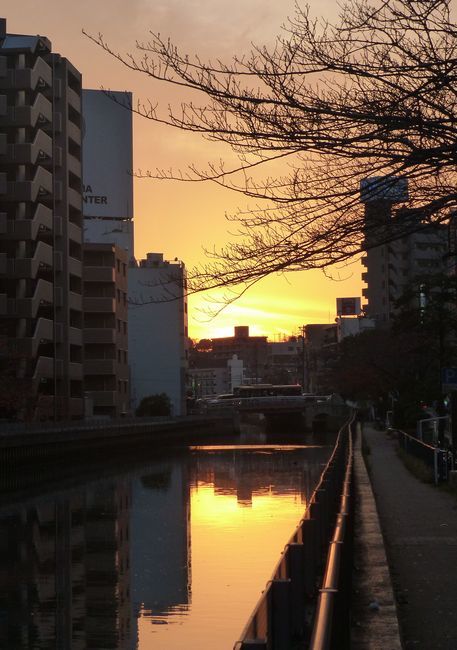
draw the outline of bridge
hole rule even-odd
[[[243,416],[251,414],[262,414],[269,423],[274,422],[278,424],[294,421],[295,424],[299,424],[305,429],[335,427],[339,426],[348,413],[348,408],[340,398],[331,396],[287,395],[266,395],[268,396],[245,397],[226,399],[216,399],[208,401],[205,408],[207,413],[214,413],[223,414],[232,413],[236,424],[243,420]]]

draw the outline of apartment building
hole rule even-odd
[[[128,308],[127,299],[127,279],[128,257],[127,251],[113,244],[84,243],[84,369],[85,391],[92,404],[92,415],[118,417],[128,414],[130,407],[129,382],[127,317]]]
[[[395,203],[405,201],[408,195],[406,181],[399,179],[396,183],[390,178],[389,184],[382,178],[366,179],[361,188],[362,201],[365,206],[365,243],[366,251],[361,261],[366,270],[361,274],[366,286],[361,293],[367,300],[363,307],[364,314],[375,320],[377,326],[386,326],[395,314],[397,301],[409,286],[420,278],[431,274],[445,271],[445,260],[448,249],[448,227],[443,225],[423,225],[415,233],[401,232],[402,225],[392,219],[392,208]],[[381,228],[388,243],[370,247]]]
[[[82,317],[82,205],[81,182],[81,74],[67,59],[53,52],[50,41],[46,37],[7,33],[5,18],[0,20],[0,331],[3,359],[15,359],[14,368],[7,368],[8,384],[18,386],[8,417],[63,420],[83,417]]]

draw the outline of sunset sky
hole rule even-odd
[[[74,2],[66,0],[2,0],[0,14],[7,19],[7,31],[11,33],[40,34],[50,38],[54,50],[67,57],[82,73],[84,88],[107,88],[132,91],[135,98],[167,104],[174,97],[142,75],[129,71],[90,42],[82,33],[82,29],[94,35],[101,33],[112,48],[122,53],[133,52],[136,41],[147,41],[150,30],[169,37],[189,55],[198,53],[202,59],[217,58],[229,61],[232,55],[249,51],[250,43],[263,44],[272,43],[282,24],[294,10],[294,0],[191,0],[81,0]],[[360,264],[356,263],[346,267],[331,270],[332,279],[317,271],[271,277],[259,284],[212,320],[206,313],[213,308],[203,295],[191,297],[189,304],[189,335],[196,338],[230,335],[235,325],[250,325],[251,333],[268,335],[272,339],[281,334],[297,333],[298,327],[308,323],[331,322],[335,319],[335,297],[361,296]],[[203,259],[202,248],[221,247],[228,239],[233,225],[226,221],[225,214],[249,205],[246,197],[209,185],[149,180],[135,180],[135,254],[139,259],[149,252],[163,252],[167,259],[180,258],[190,268]],[[218,160],[224,152],[201,139],[139,118],[134,118],[134,170],[183,169],[190,163],[204,164],[211,160]],[[331,18],[337,10],[336,0],[309,0],[314,12]]]

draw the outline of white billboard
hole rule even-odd
[[[127,219],[133,218],[133,176],[132,112],[126,107],[131,105],[132,97],[131,93],[109,91],[109,95],[100,90],[83,90],[82,102],[83,112],[83,211],[84,217],[105,217]]]

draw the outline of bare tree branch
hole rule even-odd
[[[443,223],[457,207],[456,171],[457,155],[457,29],[450,14],[450,0],[348,0],[335,24],[314,19],[307,8],[297,4],[295,16],[289,19],[272,48],[254,46],[248,57],[206,63],[181,53],[175,45],[154,33],[146,43],[137,43],[137,55],[120,54],[109,46],[102,35],[88,37],[126,67],[155,81],[181,88],[188,99],[177,106],[161,107],[141,101],[130,109],[150,120],[197,134],[211,141],[227,144],[239,163],[211,162],[204,170],[192,165],[185,171],[159,170],[138,175],[186,181],[209,181],[245,195],[257,202],[254,209],[228,217],[237,225],[233,239],[224,249],[207,251],[208,263],[189,272],[189,292],[241,285],[240,291],[271,273],[323,268],[350,260],[366,248],[396,239],[433,223]],[[409,199],[394,206],[391,223],[381,226],[366,224],[359,193],[360,181],[371,176],[408,179]],[[271,165],[284,171],[267,173]]]

